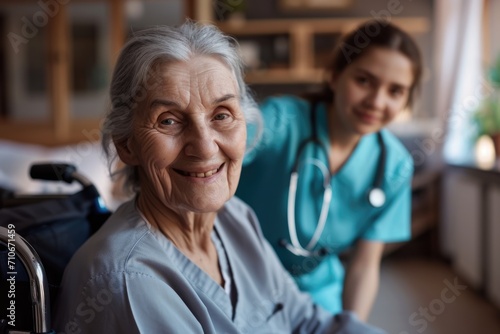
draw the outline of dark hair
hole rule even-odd
[[[415,91],[420,84],[422,73],[422,62],[419,48],[413,38],[401,29],[387,21],[379,20],[371,20],[362,24],[342,38],[335,48],[326,69],[328,78],[321,93],[305,96],[310,99],[321,100],[331,102],[333,98],[333,93],[330,88],[328,82],[332,75],[341,73],[347,66],[357,59],[363,56],[374,47],[380,47],[400,52],[406,56],[411,62],[413,66],[413,79],[408,100],[408,105],[413,102]]]

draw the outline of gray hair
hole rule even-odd
[[[212,25],[204,25],[189,21],[177,27],[161,26],[146,29],[135,33],[123,48],[119,56],[113,73],[110,90],[111,108],[106,115],[102,129],[102,147],[107,158],[110,171],[118,155],[112,141],[121,142],[130,137],[132,133],[133,114],[138,104],[146,98],[148,90],[161,83],[155,81],[154,68],[157,64],[173,61],[186,61],[197,55],[214,57],[221,61],[231,69],[237,81],[240,93],[240,104],[247,123],[253,123],[257,125],[257,133],[254,143],[258,141],[262,130],[262,120],[255,101],[243,79],[243,65],[237,51],[235,40],[221,33],[219,29]],[[114,176],[122,174],[124,178],[124,188],[128,190],[137,190],[139,183],[137,170],[132,166],[127,166],[111,174]],[[249,146],[246,151],[252,149],[253,145]]]

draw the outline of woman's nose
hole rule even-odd
[[[196,157],[202,159],[207,159],[212,157],[218,152],[219,148],[216,139],[216,134],[214,130],[207,124],[203,123],[204,124],[193,124],[186,130],[188,131],[187,142],[185,146],[185,153],[187,156]]]
[[[386,95],[384,91],[382,89],[378,88],[379,89],[375,89],[371,90],[365,100],[365,102],[366,106],[372,109],[379,110],[383,109],[386,103]]]

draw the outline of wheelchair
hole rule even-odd
[[[74,253],[104,222],[111,214],[104,204],[102,199],[95,186],[71,164],[48,163],[31,165],[30,174],[32,179],[59,181],[69,183],[78,182],[83,189],[72,194],[17,195],[7,190],[0,191],[0,266],[2,278],[0,284],[0,313],[0,334],[14,333],[55,334],[51,326],[51,314],[65,267]]]

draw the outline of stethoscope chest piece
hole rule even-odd
[[[368,194],[368,198],[369,202],[373,207],[377,208],[381,207],[385,204],[386,198],[384,191],[382,189],[375,187],[370,190]]]

